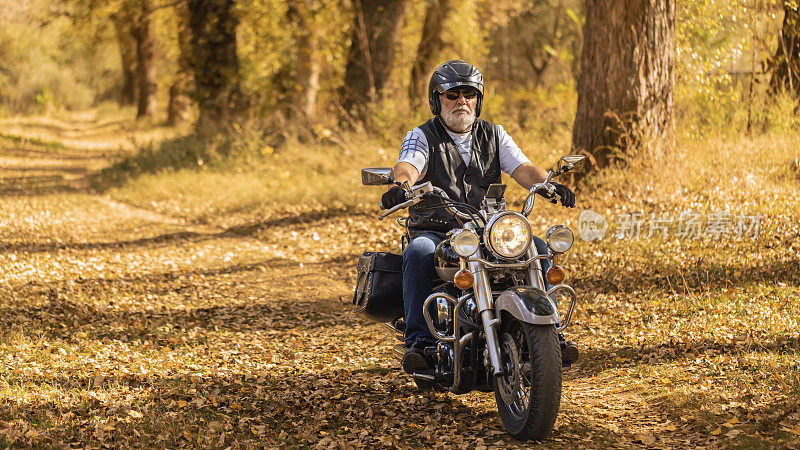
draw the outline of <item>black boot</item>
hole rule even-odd
[[[431,356],[425,354],[424,351],[425,347],[431,346],[431,344],[423,341],[419,341],[414,343],[411,347],[406,350],[401,364],[404,371],[409,374],[432,368],[433,364],[433,360]]]
[[[569,367],[579,359],[579,352],[577,344],[573,341],[566,341],[562,333],[558,333],[558,337],[561,349],[562,359],[562,367]]]

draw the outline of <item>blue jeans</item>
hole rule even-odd
[[[425,299],[432,294],[433,280],[436,275],[434,267],[434,255],[436,247],[442,240],[441,236],[434,233],[424,232],[410,241],[403,255],[403,295],[406,326],[405,335],[405,346],[409,347],[416,342],[420,341],[432,344],[436,341],[430,332],[422,314],[422,309]],[[548,250],[544,241],[534,236],[534,243],[539,255],[547,254]],[[542,267],[545,272],[550,266],[550,260],[542,260]],[[545,281],[548,290],[551,286]]]

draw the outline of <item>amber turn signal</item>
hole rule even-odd
[[[459,288],[463,290],[469,289],[473,286],[474,282],[474,276],[469,270],[465,269],[461,269],[455,274],[454,279],[454,284]]]
[[[565,273],[564,269],[557,265],[552,265],[548,270],[546,274],[546,278],[548,282],[552,285],[556,285],[560,284],[564,281],[565,277]]]

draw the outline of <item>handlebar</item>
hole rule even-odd
[[[380,220],[400,210],[413,205],[421,201],[425,195],[432,196],[429,194],[437,194],[433,197],[438,197],[445,201],[450,201],[450,200],[446,193],[440,188],[434,186],[429,182],[427,182],[411,189],[411,192],[417,194],[402,203],[398,204],[379,215],[378,218]],[[474,216],[463,212],[450,205],[444,205],[444,208],[451,214],[463,220],[472,220]],[[384,209],[382,203],[380,209]]]
[[[454,205],[446,203],[452,201],[442,189],[434,186],[429,182],[416,186],[410,186],[408,182],[398,182],[394,181],[392,183],[402,188],[406,193],[408,200],[393,207],[387,210],[382,203],[379,203],[379,208],[385,211],[377,217],[381,220],[399,210],[413,205],[421,201],[425,195],[433,194],[445,202],[444,207],[448,212],[459,219],[468,220],[473,220],[475,216],[458,210]],[[562,199],[560,195],[555,191],[555,187],[550,181],[560,174],[572,171],[575,164],[571,162],[563,166],[559,166],[557,170],[550,170],[543,181],[532,186],[525,200],[521,213],[526,217],[531,213],[533,206],[536,193],[542,195],[545,199],[554,204],[559,203]]]
[[[526,217],[531,213],[533,206],[536,193],[541,195],[551,203],[556,204],[561,200],[560,195],[555,192],[555,186],[550,182],[555,177],[561,173],[557,171],[550,170],[542,183],[538,183],[532,186],[526,199],[521,213]]]
[[[385,208],[382,203],[379,205],[381,210],[386,210],[377,217],[380,220],[400,210],[411,206],[421,201],[425,195],[436,194],[435,197],[439,197],[446,202],[451,201],[446,193],[440,188],[433,186],[429,181],[418,186],[411,187],[407,183],[395,183],[402,187],[407,193],[412,195],[409,199],[387,210]],[[540,194],[551,203],[556,204],[561,200],[560,195],[556,193],[555,187],[550,181],[561,172],[550,170],[543,181],[532,186],[526,199],[521,213],[527,218],[532,210],[534,202],[535,194]],[[473,220],[475,216],[460,211],[455,207],[451,205],[445,204],[444,207],[449,213],[458,218],[464,220]]]

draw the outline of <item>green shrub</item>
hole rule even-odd
[[[114,39],[102,39],[90,31],[77,33],[68,19],[57,18],[44,25],[24,21],[4,22],[0,27],[0,103],[11,112],[51,111],[55,109],[84,109],[92,106],[96,99],[113,90],[118,83],[119,61]]]

